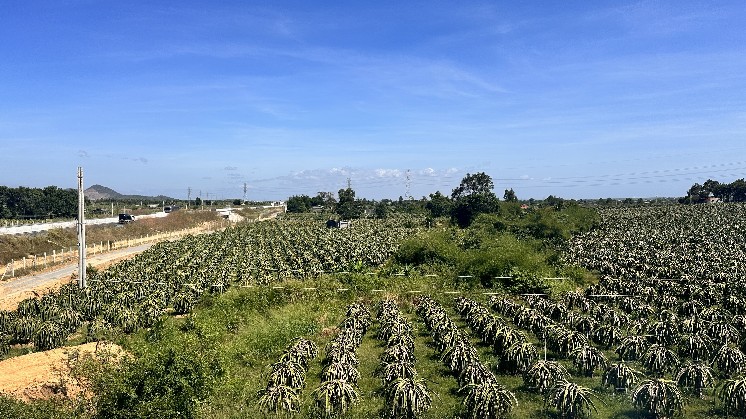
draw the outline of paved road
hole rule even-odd
[[[24,234],[35,233],[57,228],[72,228],[76,227],[76,221],[64,221],[60,222],[42,223],[16,226],[10,227],[0,227],[0,235],[7,234]],[[118,217],[87,219],[85,225],[118,224]],[[164,217],[169,214],[162,212],[157,213],[137,216],[137,219]]]
[[[64,266],[48,272],[16,278],[0,284],[0,297],[25,291],[30,291],[63,278],[69,278],[72,273],[77,271],[77,263]],[[143,245],[120,249],[87,257],[87,265],[96,266],[105,263],[133,254],[139,253],[151,247],[154,243],[148,243]]]

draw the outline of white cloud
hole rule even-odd
[[[403,174],[401,170],[397,169],[375,169],[374,172],[377,177],[401,177]]]
[[[336,175],[342,175],[347,176],[351,174],[353,171],[349,168],[333,168],[329,170],[329,174]]]
[[[434,168],[427,168],[420,171],[419,170],[419,174],[425,176],[436,176],[437,174]]]

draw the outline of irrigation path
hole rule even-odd
[[[70,278],[71,274],[77,271],[78,267],[76,263],[56,268],[50,271],[16,278],[0,284],[0,297],[27,291],[31,291],[45,286],[61,279]],[[87,257],[87,265],[95,267],[99,265],[106,264],[141,252],[151,247],[154,243],[149,243],[141,245],[127,248],[119,249],[104,253]]]

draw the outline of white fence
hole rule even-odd
[[[17,273],[25,273],[78,260],[78,251],[77,247],[72,247],[67,249],[54,250],[50,253],[45,252],[40,255],[34,255],[23,258],[19,260],[12,260],[3,267],[0,267],[3,273],[0,275],[0,279],[11,278],[15,277]],[[198,234],[213,231],[223,225],[219,222],[204,226],[170,232],[166,232],[153,235],[147,235],[139,238],[129,239],[125,239],[114,242],[109,241],[89,244],[86,247],[86,255],[91,256],[100,254],[114,250],[142,245],[143,244],[175,239],[191,234]]]

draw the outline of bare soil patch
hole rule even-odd
[[[43,295],[56,290],[66,283],[67,283],[73,280],[69,277],[65,278],[60,278],[53,282],[37,287],[33,290],[26,290],[19,292],[4,295],[0,296],[0,310],[6,310],[11,311],[17,309],[19,302],[27,298]]]
[[[81,345],[28,354],[0,361],[0,393],[25,401],[47,399],[54,397],[77,397],[83,391],[69,376],[68,361],[71,354],[92,354],[104,350],[117,354],[123,353],[122,348],[112,343],[94,342]]]

